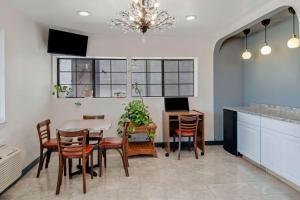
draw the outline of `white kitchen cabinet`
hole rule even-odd
[[[282,156],[281,149],[281,135],[278,133],[274,131],[265,128],[261,128],[261,164],[272,171],[276,173],[280,174],[281,170],[281,154]]]
[[[260,155],[261,157],[260,148],[261,150],[260,142],[261,144],[260,127],[260,117],[258,116],[242,113],[238,113],[237,131],[238,143],[238,152],[249,158],[254,161],[260,164],[261,160]]]

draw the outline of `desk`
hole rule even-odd
[[[205,138],[204,119],[204,113],[194,110],[190,111],[186,111],[170,112],[163,111],[163,139],[164,147],[166,151],[166,156],[169,156],[170,150],[170,138],[174,133],[174,129],[169,124],[173,122],[178,124],[177,125],[178,127],[179,117],[181,115],[198,115],[199,119],[198,131],[197,133],[198,135],[197,140],[197,146],[202,150],[201,155],[204,155],[205,151]]]
[[[86,129],[88,129],[90,133],[90,131],[96,131],[107,130],[111,128],[112,124],[113,123],[109,120],[105,119],[86,120],[80,119],[82,120],[69,120],[64,123],[58,130],[67,131],[76,131]],[[92,172],[90,166],[89,168],[89,163],[87,160],[87,165],[86,169],[87,173],[93,173],[94,177],[98,175],[94,172]],[[80,165],[78,166],[77,166],[80,170],[76,172],[72,173],[71,177],[72,176],[81,173],[82,173],[82,169]],[[87,140],[86,141],[88,145],[89,143],[89,133],[87,136]]]

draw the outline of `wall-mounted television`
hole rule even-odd
[[[169,112],[172,111],[189,111],[189,105],[188,98],[186,97],[182,98],[165,98],[165,111]]]
[[[86,56],[87,47],[88,41],[88,36],[67,32],[51,29],[49,29],[48,46],[48,53],[61,54],[67,55],[82,56]]]

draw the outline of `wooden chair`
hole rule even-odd
[[[88,132],[88,130],[82,130],[80,131],[75,131],[71,132],[67,131],[59,131],[57,132],[57,136],[59,155],[59,168],[57,186],[56,190],[56,194],[59,194],[61,185],[62,183],[62,177],[63,169],[65,165],[67,159],[68,159],[70,164],[71,159],[76,159],[81,158],[82,160],[82,166],[83,188],[83,192],[86,193],[86,163],[88,160],[88,156],[90,156],[91,166],[91,171],[93,171],[93,145],[86,145],[86,139]],[[69,165],[69,172],[71,175],[71,165]],[[91,173],[91,177],[93,180],[93,173]],[[78,138],[82,138],[79,141]]]
[[[38,179],[40,175],[40,171],[42,170],[45,158],[46,158],[46,163],[45,168],[48,168],[52,151],[57,151],[58,149],[58,145],[56,137],[55,139],[51,138],[50,131],[50,123],[51,123],[50,119],[45,120],[37,124],[37,129],[40,145],[40,151],[39,164],[37,174],[36,178],[37,177]],[[66,176],[66,169],[65,167],[64,173]],[[46,150],[46,152],[44,155],[44,150]]]
[[[103,132],[102,130],[100,131],[90,131],[89,135],[89,139],[90,141],[94,141],[93,145],[97,145],[98,151],[99,153],[99,145],[98,145],[101,140],[102,140],[103,136]],[[86,120],[105,119],[105,115],[83,115],[83,119]],[[106,151],[103,151],[104,163],[105,169],[106,167],[106,162],[107,164],[106,155]],[[99,166],[100,162],[98,158],[98,164]],[[99,156],[97,157],[99,158]]]
[[[124,125],[123,137],[110,137],[104,138],[100,141],[99,145],[99,149],[98,156],[100,161],[99,170],[99,175],[101,178],[102,174],[102,153],[103,149],[104,151],[112,149],[114,149],[118,151],[122,159],[123,166],[125,171],[125,175],[128,177],[129,176],[128,167],[129,167],[128,156],[127,152],[128,146],[128,130],[129,122],[125,122]]]
[[[178,137],[178,141],[179,145],[178,150],[178,160],[180,160],[181,146],[182,138],[189,138],[189,143],[191,142],[191,138],[193,137],[194,149],[195,154],[195,158],[198,159],[197,137],[198,123],[199,120],[197,115],[192,115],[186,116],[183,115],[179,116],[179,129],[175,129],[175,134],[172,136],[174,137],[173,139],[175,142],[175,137]]]

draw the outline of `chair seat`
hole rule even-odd
[[[43,143],[43,145],[45,148],[49,148],[56,149],[58,148],[58,144],[57,139],[51,139]]]
[[[100,144],[100,148],[104,149],[115,148],[121,148],[123,143],[123,139],[119,137],[106,137],[108,138],[104,138],[100,141],[99,146]]]
[[[194,136],[194,132],[192,131],[186,130],[181,132],[181,136],[186,137],[190,137]],[[179,137],[180,131],[179,129],[175,129],[176,136],[177,134]]]
[[[82,151],[79,151],[82,149],[79,147],[77,148],[73,148],[65,149],[62,153],[63,156],[67,158],[79,158],[83,156],[82,153]],[[93,145],[87,145],[85,151],[85,152],[87,155],[91,153],[93,149]]]

